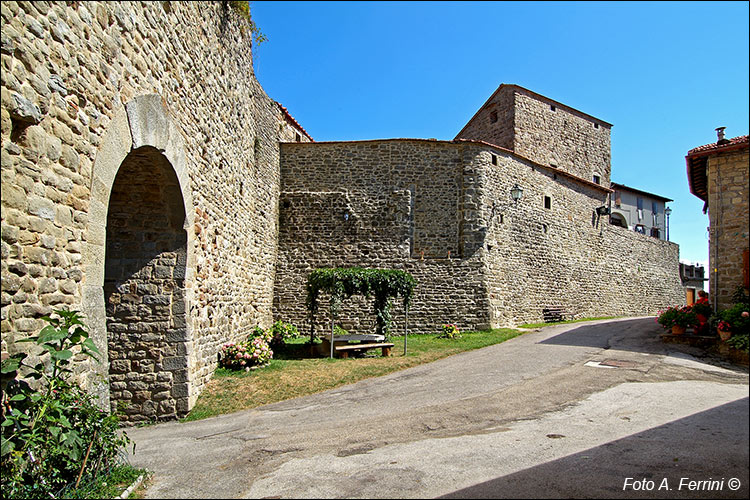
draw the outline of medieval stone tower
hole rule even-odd
[[[545,306],[560,305],[576,316],[643,314],[680,300],[677,246],[607,225],[596,213],[609,197],[609,124],[515,85],[501,86],[453,142],[415,139],[314,143],[284,108],[267,96],[253,74],[248,22],[224,2],[2,2],[2,353],[14,353],[18,341],[42,329],[42,317],[61,307],[81,310],[104,359],[99,363],[80,360],[77,375],[109,405],[122,407],[129,420],[168,419],[187,413],[214,370],[221,343],[242,340],[254,326],[268,327],[275,317],[306,327],[303,280],[314,267],[347,265],[408,269],[420,282],[412,314],[412,330],[427,332],[449,320],[469,329],[540,319]],[[363,301],[344,312],[348,328],[368,329],[369,306]],[[513,203],[508,194],[515,185],[523,189],[523,198]]]

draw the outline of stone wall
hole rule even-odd
[[[571,318],[649,314],[684,300],[679,277],[677,245],[612,226],[605,217],[597,217],[595,209],[605,204],[610,190],[520,158],[507,151],[478,143],[405,140],[281,145],[282,188],[275,316],[307,329],[304,284],[308,273],[316,267],[353,266],[397,268],[412,272],[419,284],[410,315],[410,332],[434,333],[442,322],[456,322],[461,329],[512,325],[543,320],[545,307],[561,306]],[[342,311],[341,323],[344,328],[372,332],[373,322],[360,319],[372,316],[369,303],[359,302]],[[457,242],[457,251],[441,256],[421,252],[419,234],[441,236],[434,241]],[[516,183],[524,189],[523,198],[514,204],[509,192]],[[327,317],[322,313],[317,326],[327,332]],[[454,240],[452,227],[458,227]]]
[[[42,316],[61,306],[83,310],[106,363],[77,365],[80,378],[106,401],[109,396],[107,363],[109,342],[113,364],[112,393],[125,402],[132,421],[185,413],[215,369],[217,350],[224,341],[241,339],[255,324],[270,325],[278,230],[278,141],[285,119],[276,103],[268,98],[252,74],[251,35],[243,18],[222,2],[2,2],[2,351],[11,353],[20,347],[15,342],[43,328]],[[122,246],[123,257],[137,262],[145,251],[137,274],[157,281],[138,282],[115,274],[115,227],[121,222],[117,214],[129,214],[132,225],[146,207],[138,196],[151,196],[150,188],[130,181],[119,186],[127,196],[111,195],[119,168],[133,150],[151,147],[148,180],[156,183],[161,172],[175,179],[170,197],[180,194],[180,200],[157,204],[171,213],[146,219],[167,229],[181,217],[185,257],[169,249],[158,253],[159,241],[149,240],[150,247]],[[184,277],[174,275],[177,260],[184,266]],[[105,311],[104,282],[108,283],[109,312]],[[147,409],[141,405],[148,396],[158,402]],[[107,321],[115,332],[107,338]],[[152,338],[149,348],[137,343]]]
[[[750,207],[748,199],[748,192],[750,161],[748,149],[717,154],[709,157],[707,167],[710,234],[709,251],[711,267],[709,274],[711,294],[716,297],[716,303],[719,310],[732,305],[731,294],[740,286],[744,286],[743,268],[747,265],[743,259],[743,252],[747,252],[750,245],[748,230],[750,226]]]
[[[356,266],[399,269],[412,273],[419,283],[409,315],[410,331],[423,333],[434,332],[441,322],[457,322],[461,326],[488,325],[487,300],[482,281],[481,262],[473,249],[472,220],[478,216],[465,201],[465,186],[473,174],[463,157],[464,147],[434,140],[395,140],[281,145],[282,189],[280,204],[279,254],[274,310],[277,318],[295,323],[305,331],[309,328],[305,306],[305,285],[307,276],[314,268]],[[345,329],[364,333],[374,331],[374,319],[371,302],[355,300],[343,307],[340,323]],[[328,332],[327,300],[324,296],[316,330]],[[403,307],[399,304],[394,309],[394,332],[403,332]]]
[[[599,176],[601,185],[609,186],[611,169],[610,152],[610,124],[516,85],[503,84],[456,137],[460,139],[479,140],[505,148],[542,165],[553,165],[578,177],[591,181],[595,174]]]

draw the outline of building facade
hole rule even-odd
[[[691,192],[705,202],[703,211],[709,214],[709,282],[714,309],[728,308],[732,303],[731,295],[739,287],[750,289],[750,254],[748,233],[750,225],[749,185],[750,177],[749,141],[747,135],[728,139],[724,138],[723,128],[718,128],[718,141],[689,150],[686,158],[688,179]]]
[[[704,290],[704,285],[706,280],[704,267],[700,265],[680,262],[680,276],[682,284],[685,288],[686,300],[686,305],[693,305],[698,299],[698,292]]]
[[[668,230],[667,226],[668,218],[666,212],[666,203],[673,201],[667,198],[613,182],[611,186],[613,193],[611,197],[610,223],[643,234],[663,240],[667,239]]]

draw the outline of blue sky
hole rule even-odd
[[[255,73],[269,96],[283,104],[315,140],[354,140],[402,137],[451,140],[501,83],[515,83],[613,124],[612,133],[612,180],[671,198],[670,239],[679,244],[682,261],[708,262],[707,217],[702,214],[702,202],[689,192],[684,158],[689,149],[716,141],[715,127],[725,126],[728,138],[748,134],[749,55],[748,2],[275,2],[250,1],[252,17],[269,40],[255,49]]]

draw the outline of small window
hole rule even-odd
[[[616,207],[620,207],[621,205],[621,192],[619,191],[615,191],[614,195],[615,199],[615,203]]]
[[[499,223],[502,224],[504,223],[504,216],[505,215],[501,214],[499,216]]]
[[[555,112],[556,110],[556,106],[554,105],[550,105],[550,107],[551,111]]]
[[[498,121],[498,118],[497,111],[492,111],[490,114],[490,119],[491,123],[494,123]]]
[[[601,179],[599,175],[594,174],[593,177],[593,182],[597,184],[600,184]]]
[[[544,196],[544,208],[547,209],[551,209],[551,197],[547,196]]]
[[[651,230],[651,236],[657,238],[661,237],[660,236],[660,232],[659,228],[655,227],[652,227]]]
[[[495,154],[491,154],[491,161],[492,165],[496,165],[498,164],[497,157]]]
[[[597,129],[599,128],[599,124],[598,123],[594,123],[593,126],[596,130]]]
[[[299,133],[295,133],[295,138],[296,142],[301,142],[301,137]]]
[[[637,209],[639,210],[643,210],[643,199],[639,197],[637,199]]]
[[[636,224],[634,227],[634,231],[645,235],[646,233],[645,226],[641,224]]]
[[[656,202],[652,202],[652,210],[653,214],[657,214],[659,213],[658,208],[658,203]]]

